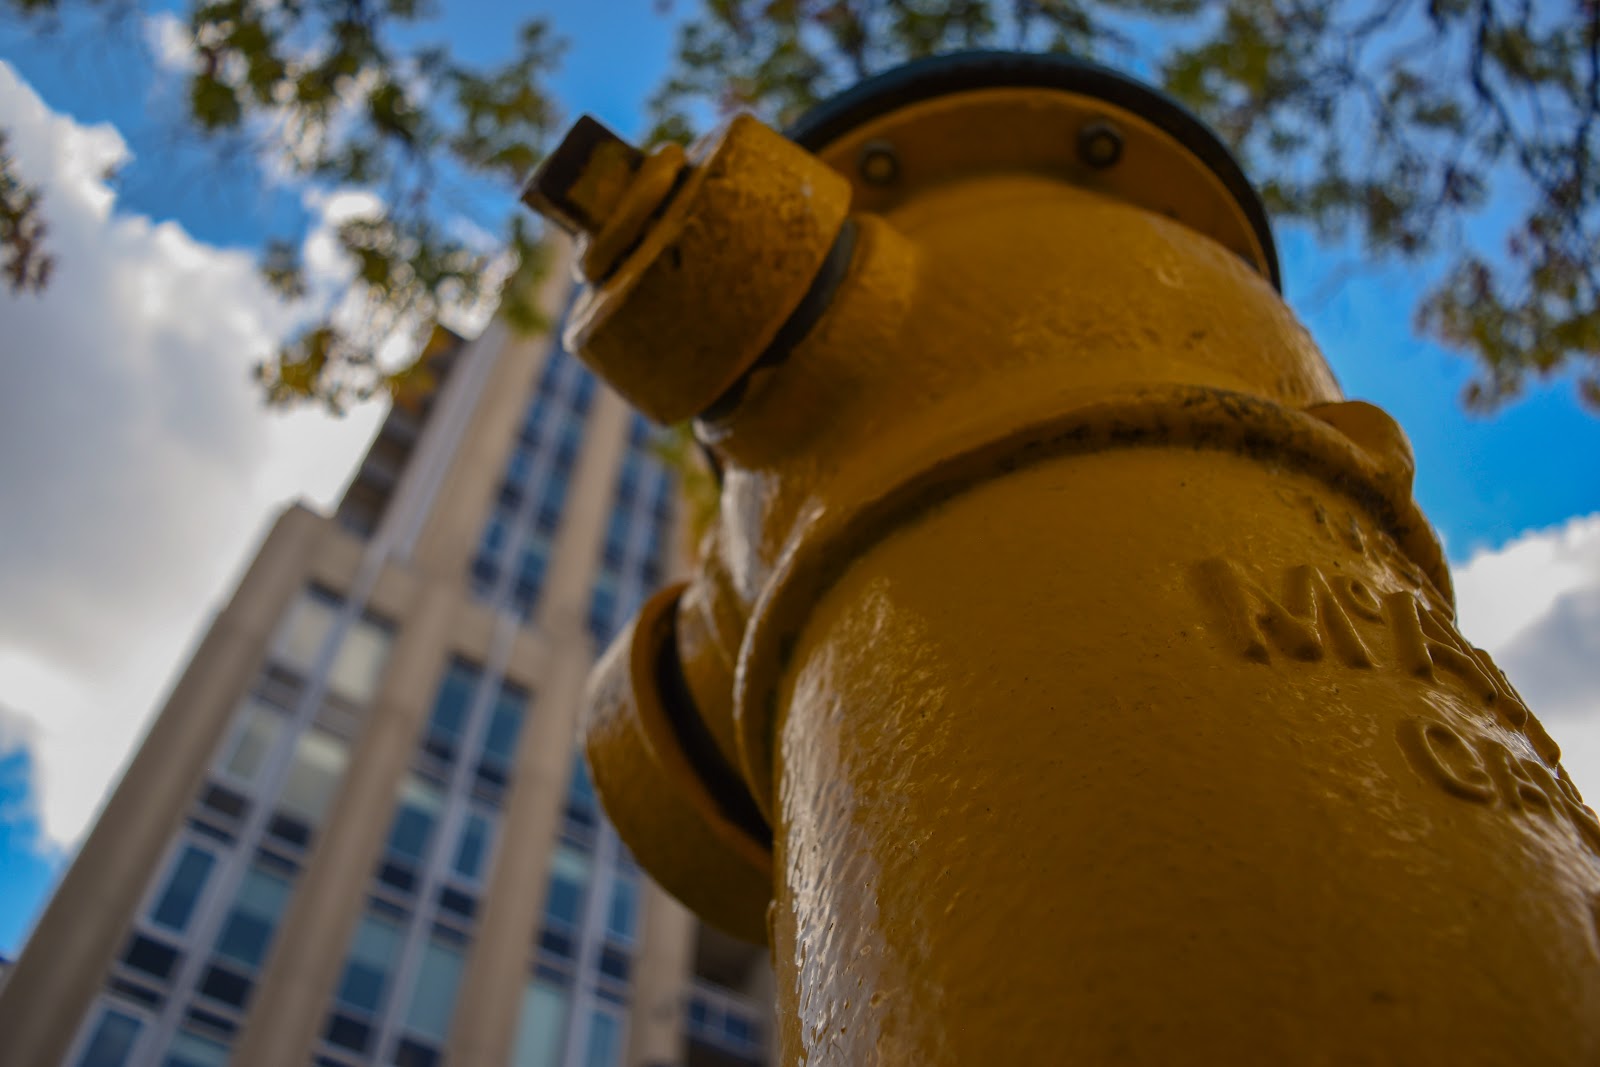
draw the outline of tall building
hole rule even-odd
[[[551,339],[518,337],[497,322],[470,343],[439,333],[427,354],[439,384],[417,407],[392,409],[333,516],[293,506],[278,519],[226,607],[217,616],[33,932],[0,998],[0,1061],[30,1067],[281,1067],[288,1064],[483,1067],[720,1067],[763,1062],[772,991],[764,951],[704,928],[641,873],[601,814],[574,742],[577,713],[589,663],[681,555],[672,474],[652,451],[653,429]],[[556,316],[569,297],[564,275],[547,283],[542,302]]]

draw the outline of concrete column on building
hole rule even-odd
[[[584,435],[581,453],[573,476],[538,609],[537,628],[554,642],[564,641],[570,633],[587,643],[587,621],[591,592],[614,501],[615,489],[626,450],[631,410],[617,394],[603,386],[598,389]]]
[[[509,793],[479,928],[471,948],[451,1027],[447,1060],[451,1067],[504,1067],[511,1053],[532,942],[543,907],[551,854],[569,773],[576,719],[593,651],[586,632],[588,597],[609,516],[617,473],[627,442],[628,408],[614,393],[601,390],[589,419],[539,607],[538,628],[547,641],[547,675],[535,690],[534,710],[519,746],[516,775]]]
[[[279,517],[228,604],[216,618],[166,702],[31,935],[0,1000],[0,1056],[6,1063],[47,1065],[59,1063],[106,975],[169,841],[184,816],[236,707],[249,687],[281,615],[302,584],[305,563],[326,521],[296,504]]]
[[[516,447],[519,425],[526,412],[533,385],[556,344],[555,330],[520,336],[498,318],[486,329],[483,341],[495,341],[501,349],[481,395],[463,411],[467,422],[430,501],[424,504],[425,519],[410,558],[417,568],[459,576],[466,574],[512,450]],[[552,322],[557,322],[572,284],[567,265],[569,259],[563,244],[542,284],[537,305]]]
[[[366,900],[366,891],[392,822],[397,790],[406,773],[448,657],[462,595],[458,582],[441,578],[423,584],[396,637],[382,683],[354,745],[339,790],[325,820],[268,957],[252,1008],[230,1062],[235,1067],[276,1067],[309,1062],[326,1017],[351,939]]]
[[[641,878],[640,936],[633,983],[627,1047],[623,1067],[663,1067],[683,1063],[685,1046],[685,1017],[693,968],[697,918],[649,878]]]

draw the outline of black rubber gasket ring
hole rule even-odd
[[[941,55],[911,62],[870,78],[812,108],[785,131],[790,140],[817,154],[837,139],[872,120],[909,105],[945,95],[991,88],[1041,88],[1067,91],[1098,99],[1137,115],[1174,138],[1219,178],[1243,211],[1262,248],[1266,260],[1268,281],[1281,293],[1282,288],[1278,254],[1264,203],[1232,154],[1210,127],[1166,94],[1117,71],[1067,55],[1012,52],[976,51]]]
[[[849,271],[857,241],[856,223],[847,217],[801,301],[781,326],[773,339],[746,371],[715,400],[695,417],[702,422],[713,423],[729,415],[740,404],[755,370],[779,365],[787,359],[792,349],[805,338],[811,329],[831,305],[835,293]]]

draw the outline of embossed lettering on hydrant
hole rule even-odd
[[[1485,652],[1472,646],[1455,628],[1450,619],[1413,590],[1379,591],[1362,579],[1346,575],[1328,576],[1311,564],[1288,568],[1274,590],[1251,576],[1236,562],[1214,557],[1196,565],[1196,582],[1205,600],[1216,608],[1226,639],[1245,658],[1267,665],[1275,655],[1311,663],[1329,658],[1349,668],[1395,668],[1421,681],[1452,686],[1490,709],[1501,726],[1525,734],[1541,758],[1555,764],[1560,751],[1529,713],[1526,705]]]
[[[1564,818],[1590,850],[1600,856],[1600,823],[1559,768],[1559,749],[1486,652],[1469,644],[1442,611],[1430,606],[1416,590],[1376,590],[1367,581],[1347,575],[1327,575],[1310,564],[1288,568],[1277,583],[1263,583],[1230,559],[1212,558],[1195,565],[1195,585],[1216,616],[1227,644],[1248,660],[1268,666],[1276,658],[1365,670],[1388,669],[1470,699],[1466,706],[1485,708],[1484,729],[1422,716],[1401,723],[1397,740],[1409,763],[1425,778],[1457,798],[1510,811]],[[1515,752],[1501,736],[1525,739],[1527,747]]]

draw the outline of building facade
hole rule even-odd
[[[574,739],[588,664],[681,556],[672,472],[654,454],[651,427],[550,338],[518,337],[496,322],[470,343],[439,333],[428,354],[440,383],[422,403],[392,410],[333,516],[294,506],[278,519],[227,605],[217,616],[33,932],[0,997],[0,1059],[7,1063],[75,1067],[275,1067],[288,1064],[403,1067],[715,1067],[764,1063],[773,991],[764,952],[703,927],[642,874],[601,814]],[[556,276],[541,297],[553,317],[566,305],[568,283]]]

